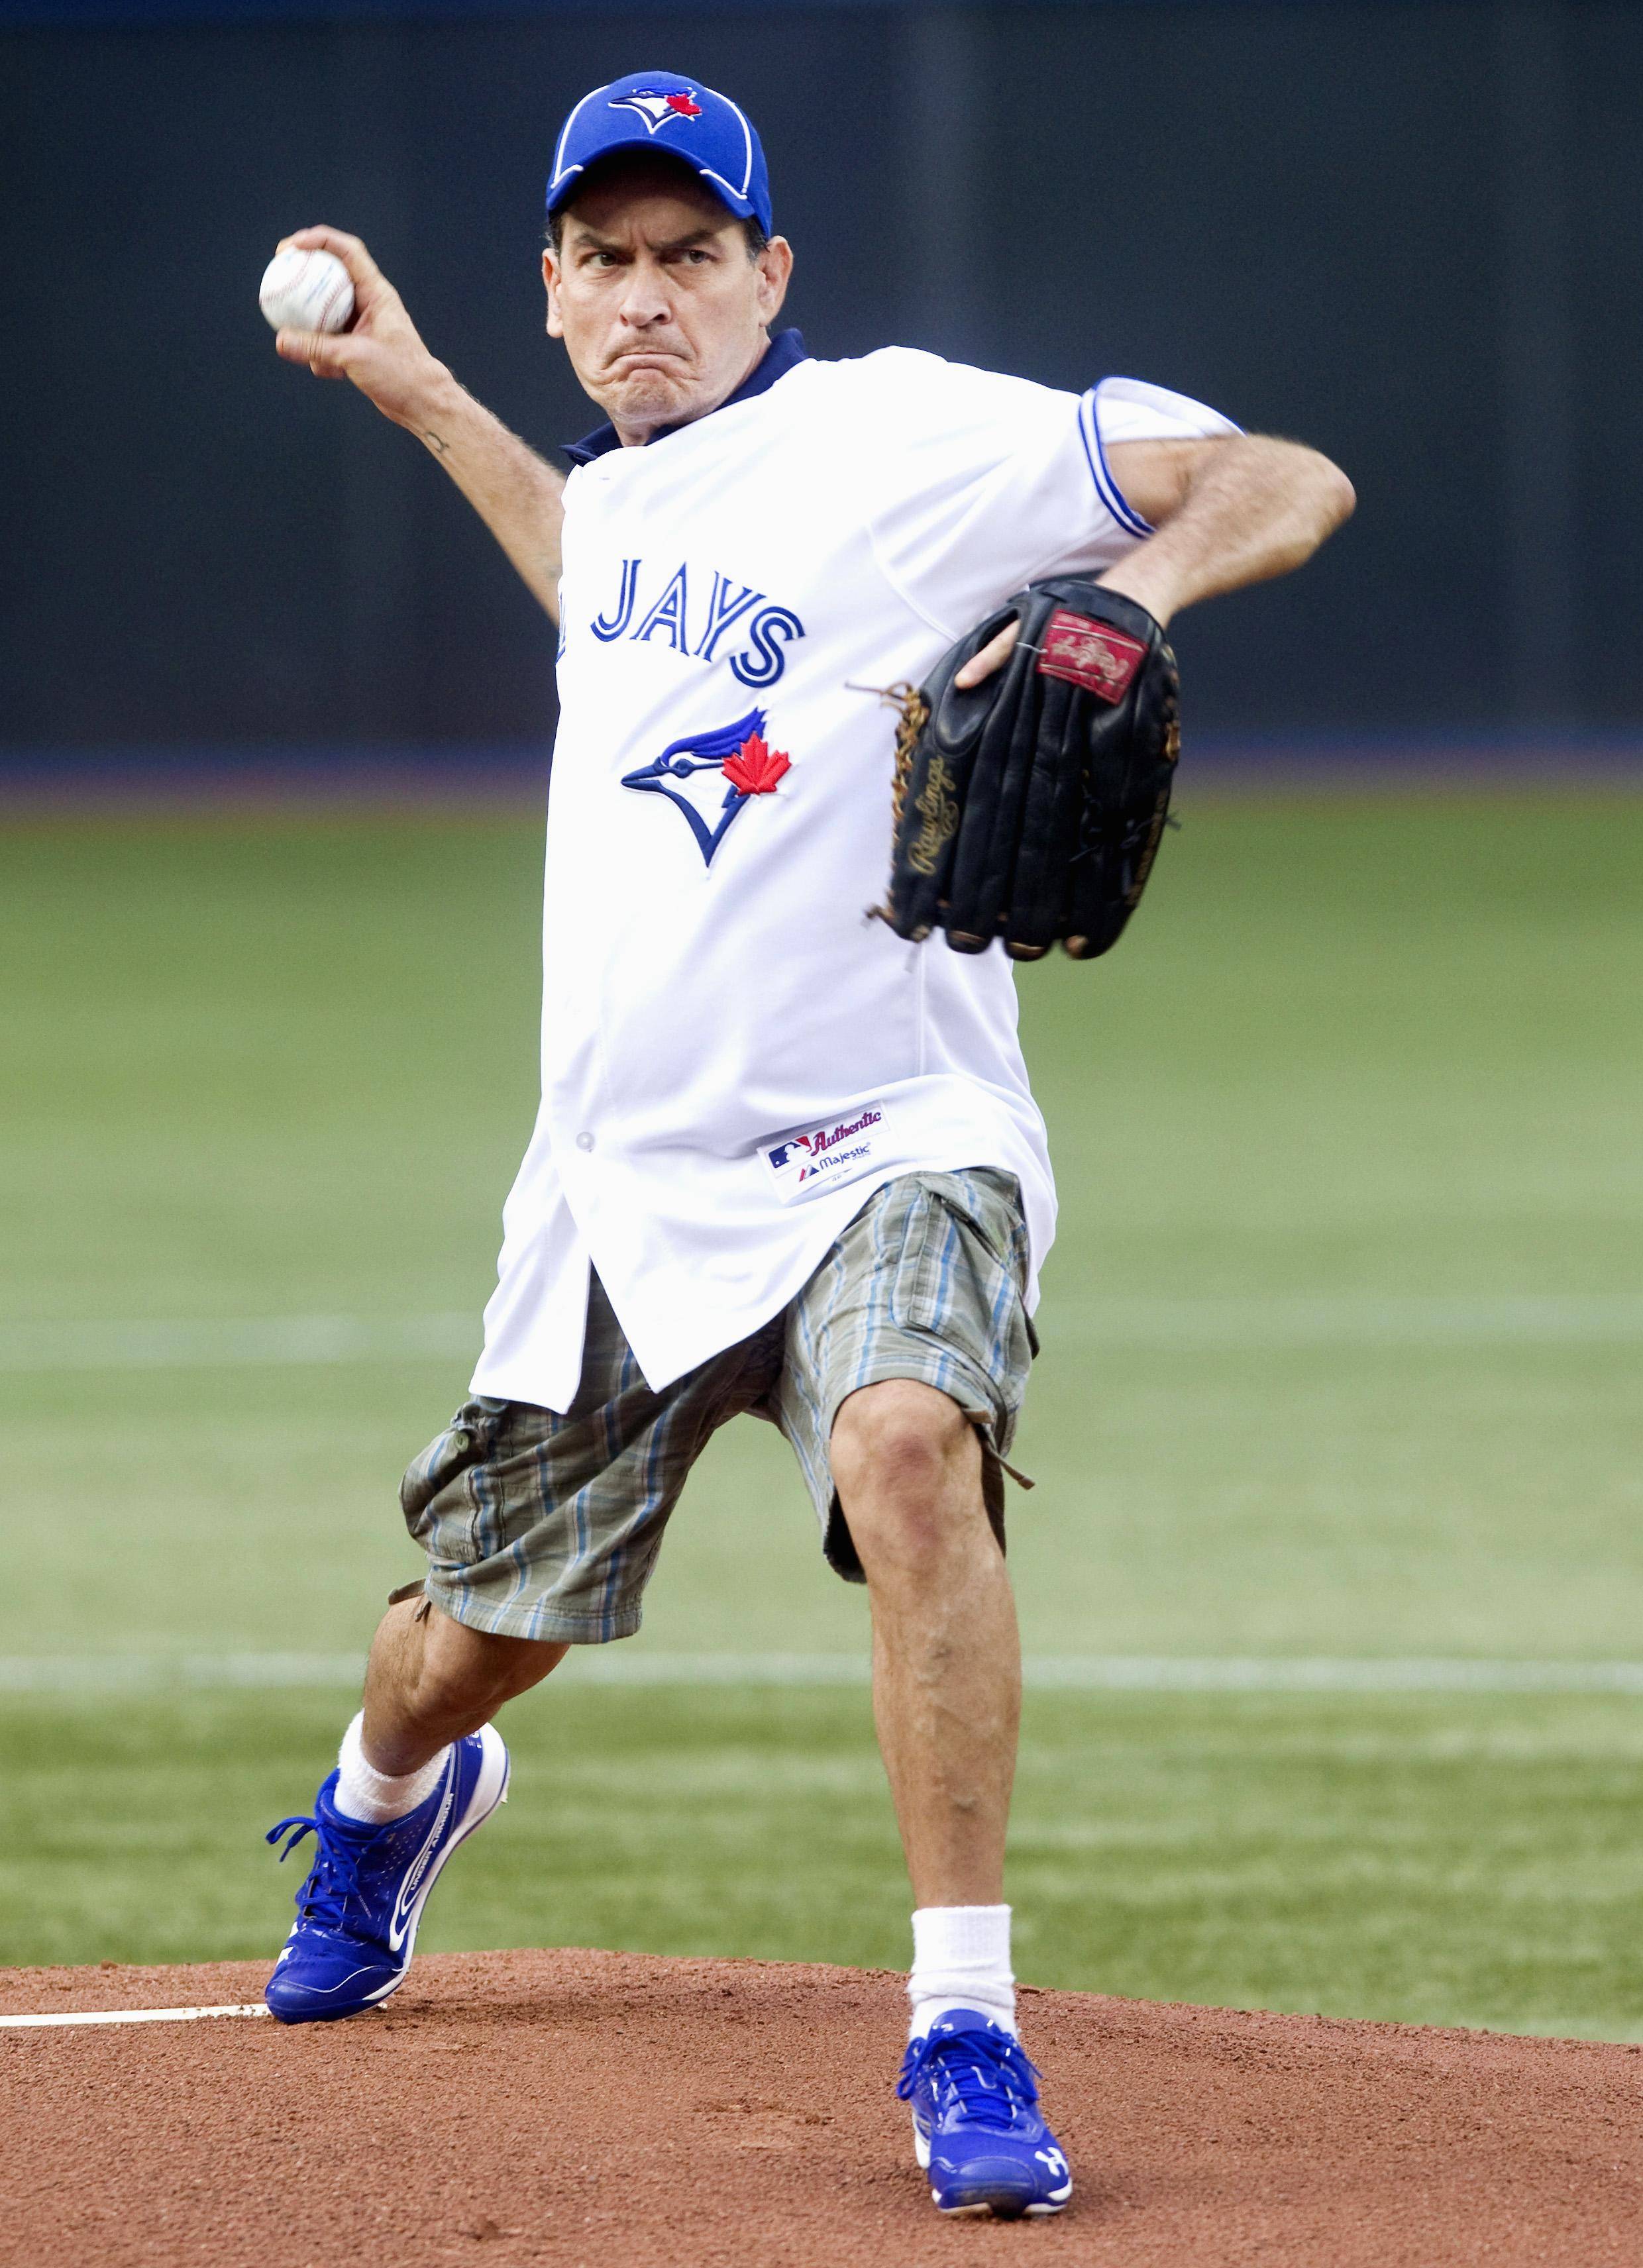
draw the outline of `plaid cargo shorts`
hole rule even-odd
[[[407,1525],[429,1556],[425,1594],[453,1618],[487,1631],[539,1640],[595,1644],[632,1635],[667,1523],[692,1466],[719,1425],[744,1413],[775,1422],[792,1446],[822,1524],[827,1560],[845,1580],[863,1580],[832,1482],[828,1448],[836,1410],[851,1391],[887,1378],[921,1380],[952,1396],[981,1434],[987,1512],[1003,1544],[1003,1472],[1036,1344],[1023,1304],[1028,1248],[1015,1177],[988,1168],[904,1175],[874,1192],[794,1300],[761,1329],[656,1393],[647,1386],[596,1275],[591,1285],[582,1373],[576,1398],[565,1413],[482,1396],[469,1400],[406,1473],[400,1495]]]

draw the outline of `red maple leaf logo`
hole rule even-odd
[[[770,749],[762,735],[756,733],[749,736],[723,766],[724,777],[742,794],[764,794],[773,792],[791,766],[787,754]]]
[[[701,106],[687,92],[671,92],[666,98],[667,105],[669,109],[680,115],[689,118],[701,115]]]

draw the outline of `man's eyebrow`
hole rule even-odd
[[[709,242],[720,233],[722,225],[704,222],[696,228],[659,243],[652,248],[663,253],[695,248]],[[605,239],[585,224],[580,224],[580,239],[574,248],[596,253],[621,254],[628,247],[614,240]]]

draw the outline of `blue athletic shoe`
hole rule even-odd
[[[492,1727],[454,1742],[441,1782],[431,1796],[403,1818],[377,1827],[346,1818],[334,1808],[335,1770],[317,1791],[313,1815],[284,1819],[266,1836],[270,1845],[285,1836],[281,1861],[312,1832],[318,1845],[312,1869],[296,1896],[298,1917],[264,1994],[271,2014],[288,2023],[350,2017],[386,1999],[402,1981],[411,1962],[420,1916],[434,1881],[451,1854],[505,1799],[510,1765],[505,1745]]]
[[[939,2018],[927,2036],[909,2044],[896,2093],[911,2105],[917,2162],[929,2172],[932,2200],[942,2213],[1006,2218],[1046,2216],[1062,2211],[1072,2195],[1072,2180],[1067,2159],[1038,2111],[1037,2073],[1015,2038],[980,2012],[956,2008]]]

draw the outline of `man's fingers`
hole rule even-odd
[[[955,675],[954,682],[957,689],[969,690],[980,684],[1004,666],[1014,646],[1019,634],[1019,622],[1013,621],[970,659]]]
[[[358,351],[355,342],[345,333],[328,334],[282,328],[276,334],[275,345],[279,357],[293,364],[306,364],[314,375],[330,378],[346,377],[350,364]]]
[[[343,262],[354,284],[357,302],[363,305],[366,292],[383,283],[382,274],[361,239],[326,225],[317,225],[299,230],[282,239],[276,249],[323,250],[330,252]]]

